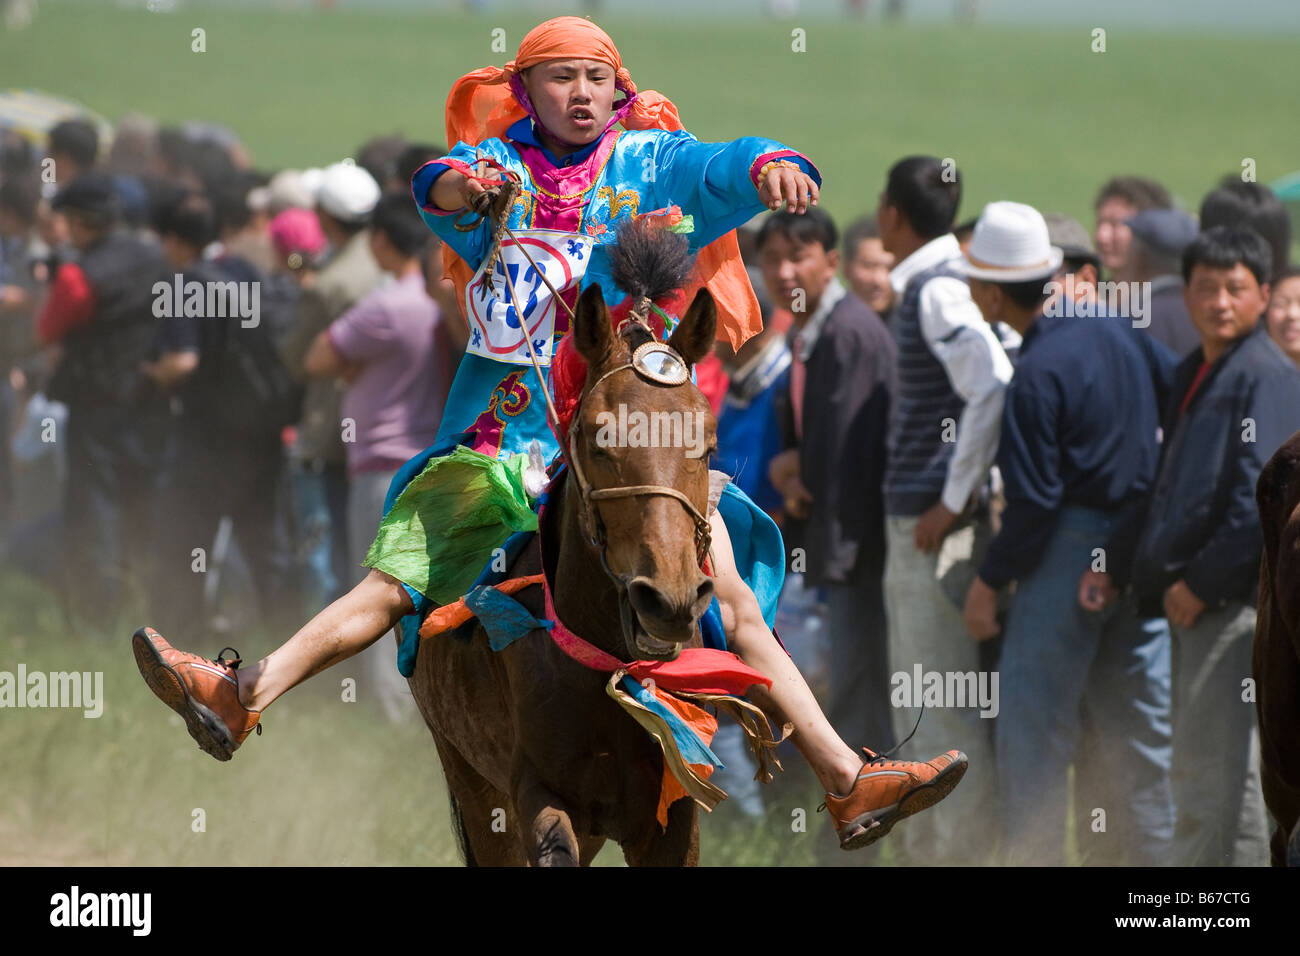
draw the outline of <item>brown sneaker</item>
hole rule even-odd
[[[260,736],[259,712],[248,711],[239,701],[235,671],[242,662],[238,657],[225,661],[221,655],[234,648],[225,648],[212,660],[174,649],[152,627],[141,627],[132,637],[133,650],[139,670],[152,691],[169,707],[184,718],[190,734],[204,751],[219,760],[228,761],[255,726]]]
[[[964,753],[953,749],[926,763],[889,760],[864,747],[869,759],[863,766],[852,790],[845,796],[826,795],[824,806],[830,813],[843,850],[852,850],[867,846],[886,835],[898,821],[936,804],[950,793],[967,770],[968,760]]]

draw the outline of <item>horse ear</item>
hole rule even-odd
[[[613,339],[608,312],[600,285],[594,281],[581,294],[575,311],[573,332],[577,349],[593,368],[602,364],[611,350]]]
[[[715,339],[717,320],[717,310],[714,298],[708,288],[702,287],[696,294],[690,306],[679,324],[670,337],[667,344],[681,355],[689,364],[695,364],[709,354]]]

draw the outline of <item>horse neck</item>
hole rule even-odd
[[[566,480],[561,489],[557,523],[551,522],[548,550],[554,549],[553,575],[551,579],[553,598],[556,614],[569,630],[603,650],[621,659],[626,655],[616,587],[601,564],[599,555],[587,542],[581,528],[576,487],[571,480]]]

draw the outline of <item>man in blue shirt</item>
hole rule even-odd
[[[1129,526],[1134,544],[1121,546],[1108,578],[1094,574],[1092,583],[1104,601],[1126,585],[1140,609],[1167,617],[1172,636],[1174,693],[1171,781],[1177,809],[1177,827],[1170,861],[1179,866],[1264,865],[1269,859],[1267,823],[1261,791],[1260,752],[1251,670],[1263,541],[1255,490],[1266,461],[1300,426],[1300,372],[1269,337],[1260,317],[1269,302],[1272,255],[1268,243],[1252,229],[1218,226],[1202,231],[1185,250],[1182,266],[1186,303],[1202,343],[1177,365],[1163,420],[1165,444],[1142,521]]]
[[[716,346],[729,377],[729,384],[717,417],[717,449],[714,466],[731,476],[733,482],[771,516],[779,515],[782,507],[782,498],[771,482],[768,472],[769,461],[782,450],[781,425],[774,408],[777,397],[788,389],[792,354],[785,337],[772,329],[771,323],[774,307],[758,268],[750,268],[748,272],[758,301],[764,329],[735,351],[723,344]]]
[[[1007,502],[1001,525],[967,594],[964,617],[971,636],[980,641],[997,634],[997,591],[1017,581],[1007,617],[1000,672],[1000,706],[995,738],[1003,848],[1009,863],[1061,864],[1063,860],[1068,766],[1073,762],[1080,735],[1080,712],[1086,710],[1101,735],[1134,741],[1115,768],[1117,804],[1106,827],[1125,831],[1133,863],[1163,863],[1174,831],[1169,776],[1169,635],[1162,619],[1143,620],[1127,605],[1093,613],[1078,607],[1078,584],[1083,571],[1104,568],[1111,533],[1133,518],[1157,471],[1159,418],[1151,370],[1132,333],[1114,319],[1063,316],[1054,295],[1063,252],[1049,243],[1047,227],[1038,211],[1018,203],[992,203],[978,221],[966,261],[972,297],[989,323],[1004,321],[1023,336],[1017,368],[1006,394],[998,456]],[[1117,664],[1130,644],[1141,646],[1152,666],[1129,669]],[[1141,701],[1153,720],[1130,721],[1132,700]]]

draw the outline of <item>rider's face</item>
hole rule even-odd
[[[567,142],[583,145],[589,144],[602,134],[612,114],[616,95],[614,70],[606,63],[596,60],[571,59],[545,61],[524,71],[522,79],[535,110],[546,131]],[[571,148],[561,148],[563,153],[576,151]]]

